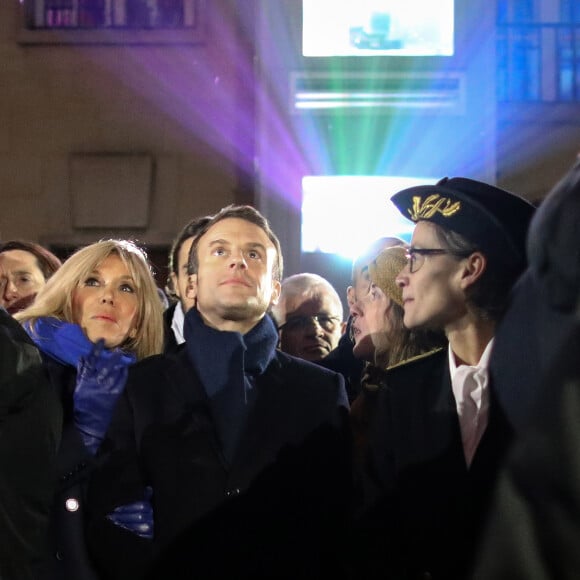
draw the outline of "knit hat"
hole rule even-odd
[[[387,248],[380,252],[374,260],[368,265],[370,280],[377,286],[391,299],[401,306],[403,305],[402,294],[402,290],[395,282],[396,277],[407,264],[406,249],[401,246],[397,246]]]

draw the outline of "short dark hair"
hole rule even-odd
[[[223,208],[208,221],[195,236],[190,251],[188,265],[189,263],[189,274],[196,274],[199,266],[199,262],[197,252],[200,238],[215,224],[225,219],[231,218],[235,218],[244,220],[254,224],[261,228],[274,246],[276,251],[276,258],[273,270],[273,278],[278,281],[282,280],[283,270],[283,258],[279,239],[273,231],[267,219],[258,210],[251,206],[247,205],[236,205],[232,204]]]
[[[486,267],[482,275],[467,291],[467,298],[473,306],[478,309],[482,316],[494,321],[499,321],[507,308],[512,287],[521,273],[521,266],[510,260],[501,260],[494,254],[489,254],[470,241],[465,236],[432,222],[434,226],[437,238],[444,248],[451,250],[458,255],[467,256],[478,251],[485,255],[487,259]]]
[[[168,268],[169,272],[178,275],[178,255],[185,241],[190,238],[194,238],[208,222],[212,219],[211,215],[205,216],[193,219],[184,226],[174,240],[171,247],[169,254]],[[166,290],[173,298],[175,295],[175,291],[171,277],[169,276],[166,283]]]
[[[38,266],[42,273],[46,282],[60,267],[62,263],[60,259],[46,248],[34,242],[23,240],[9,240],[11,241],[0,242],[0,254],[8,251],[19,250],[27,252],[34,255]]]

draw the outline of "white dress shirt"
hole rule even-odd
[[[464,365],[456,366],[455,357],[449,345],[448,350],[451,382],[461,429],[462,439],[466,463],[470,465],[478,445],[487,425],[489,408],[489,374],[488,370],[489,360],[494,340],[493,338],[486,347],[478,364],[474,366]]]

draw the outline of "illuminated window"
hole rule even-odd
[[[305,176],[302,181],[303,198],[302,207],[301,252],[317,252],[335,254],[352,259],[377,238],[388,236],[395,236],[409,241],[415,224],[405,219],[390,201],[390,197],[400,190],[411,186],[436,183],[438,178],[367,176]]]
[[[375,56],[379,55],[408,56],[453,56],[454,16],[454,0],[407,0],[403,2],[399,0],[358,0],[354,2],[342,2],[335,0],[303,0],[303,55],[307,57],[336,56]]]
[[[555,2],[548,0],[498,0],[497,21],[497,80],[498,100],[506,102],[561,102],[580,101],[580,4],[575,0],[562,0]]]
[[[174,28],[193,27],[196,23],[196,0],[25,0],[26,26],[34,29],[77,28],[91,29],[108,28]]]

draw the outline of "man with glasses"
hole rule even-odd
[[[312,362],[318,362],[328,355],[337,345],[344,329],[342,303],[334,287],[324,278],[315,274],[303,273],[288,277],[282,282],[280,300],[272,308],[272,314],[277,324],[280,340],[279,347],[284,352]]]
[[[367,498],[369,520],[361,519],[361,529],[376,538],[379,530],[384,537],[382,544],[391,548],[366,559],[394,577],[457,580],[469,577],[476,545],[500,463],[511,437],[511,430],[493,396],[488,367],[496,327],[506,309],[511,288],[526,265],[525,238],[534,207],[522,198],[496,187],[466,178],[443,179],[434,185],[413,187],[396,193],[391,199],[400,212],[416,224],[407,254],[408,262],[396,279],[402,291],[405,326],[410,329],[444,330],[449,342],[449,348],[408,361],[387,371],[386,382],[389,388],[379,393],[369,432],[367,486],[372,491]]]

